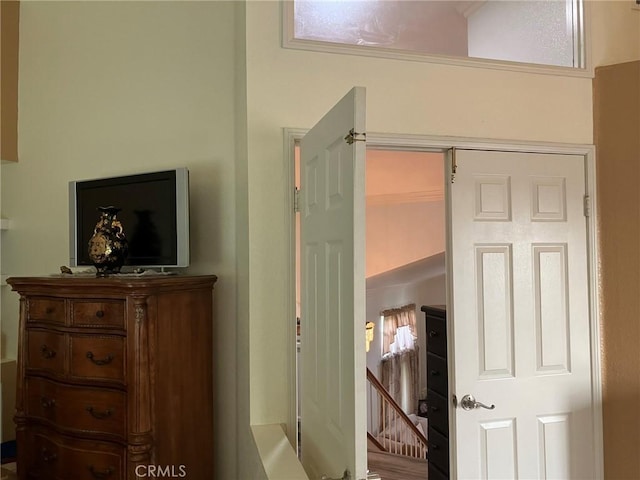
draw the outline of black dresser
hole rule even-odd
[[[427,339],[427,395],[428,417],[428,460],[429,480],[436,480],[449,479],[449,438],[448,407],[449,406],[447,356],[446,310],[444,306],[422,306],[421,310],[425,315]]]

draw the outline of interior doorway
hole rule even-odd
[[[446,305],[447,289],[445,258],[446,237],[445,166],[446,155],[444,151],[372,147],[366,151],[366,321],[362,329],[363,342],[367,338],[367,369],[386,389],[414,427],[426,437],[428,425],[425,411],[420,412],[420,406],[426,403],[427,389],[427,333],[425,315],[420,309],[425,306]],[[404,433],[398,423],[401,419],[382,415],[389,407],[383,406],[375,395],[368,393],[366,406],[368,433],[373,442],[369,441],[370,459],[375,456],[377,441],[388,449],[396,452],[401,463],[405,457],[422,479],[427,477],[426,460],[418,464],[402,454],[413,447],[413,440]],[[296,213],[296,351],[300,350],[300,244],[299,213]],[[408,307],[412,311],[414,325],[410,328],[385,326],[385,312]],[[297,144],[295,150],[295,186],[300,187],[300,153]],[[298,453],[305,447],[300,444],[300,431],[305,428],[300,422],[300,391],[297,397]],[[406,361],[409,357],[416,358],[413,362]],[[297,385],[301,385],[298,371]]]
[[[443,357],[450,361],[428,373],[451,383],[440,389],[452,404],[440,409],[448,414],[450,440],[442,436],[435,444],[431,438],[433,417],[429,417],[429,470],[436,462],[435,453],[447,474],[479,478],[482,474],[465,472],[468,466],[482,467],[489,478],[542,477],[543,473],[576,472],[583,478],[597,478],[602,470],[601,455],[593,455],[593,462],[584,462],[586,452],[601,452],[599,357],[598,353],[597,242],[595,213],[589,207],[594,191],[593,148],[579,145],[513,144],[477,139],[375,134],[364,136],[365,88],[355,86],[309,132],[284,131],[291,149],[286,160],[293,184],[294,141],[301,138],[302,189],[296,196],[291,188],[290,206],[298,204],[301,225],[302,305],[302,464],[314,479],[329,471],[331,478],[366,477],[367,457],[366,379],[366,355],[361,323],[366,323],[366,147],[374,145],[394,150],[439,151],[445,153],[447,238],[446,273],[447,305],[442,324],[446,325]],[[508,375],[517,383],[526,379],[532,365],[537,376],[554,381],[567,373],[581,383],[577,395],[550,395],[540,390],[523,399],[501,394],[499,407],[470,380],[489,371],[492,378]],[[516,245],[498,235],[513,224],[525,224],[533,232]],[[545,398],[558,398],[563,404],[539,413],[533,408]],[[528,366],[513,370],[515,346],[527,354]],[[292,260],[289,279],[292,313],[295,307],[295,264]],[[290,213],[290,250],[294,259],[295,241],[294,214]],[[522,436],[515,428],[515,415],[522,415],[527,428]],[[565,337],[549,333],[570,324]],[[568,283],[569,273],[575,273],[585,281]],[[579,298],[578,304],[566,310],[567,300]],[[297,364],[289,363],[293,386]],[[469,441],[480,451],[464,452]],[[292,416],[291,432],[296,432],[297,418]],[[559,289],[544,279],[560,280]],[[298,414],[292,389],[292,413]],[[487,404],[475,400],[476,389],[479,393]],[[526,454],[526,461],[517,463],[513,460]],[[505,446],[512,454],[505,458]],[[593,435],[585,436],[585,426]]]

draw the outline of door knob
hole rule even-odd
[[[460,402],[460,406],[465,410],[470,410],[479,408],[483,408],[491,410],[495,409],[495,405],[493,404],[489,406],[477,401],[472,395],[467,394],[462,398]]]

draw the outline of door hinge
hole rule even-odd
[[[456,150],[457,149],[453,148],[451,150],[451,176],[450,180],[452,184],[455,182],[455,177],[457,169]]]
[[[294,187],[294,212],[300,212],[299,197],[300,199],[300,189],[296,187]]]
[[[344,140],[350,145],[354,143],[355,142],[366,142],[366,133],[361,133],[355,132],[354,128],[353,128],[351,129],[350,129],[348,134],[344,137]]]
[[[590,196],[586,194],[585,194],[583,198],[583,202],[584,216],[586,217],[590,217],[591,215],[591,203]]]

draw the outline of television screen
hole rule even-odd
[[[189,263],[189,203],[188,172],[186,167],[172,170],[108,178],[70,182],[70,254],[71,266],[92,265],[88,250],[89,241],[100,216],[99,207],[113,206],[121,209],[116,216],[122,225],[128,244],[128,254],[124,264],[133,267],[186,267]]]

